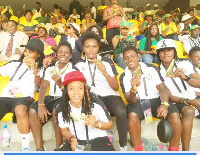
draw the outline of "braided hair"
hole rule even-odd
[[[147,37],[146,44],[146,49],[147,51],[151,51],[152,42],[151,41],[151,36],[152,38],[151,31],[152,27],[155,26],[157,27],[157,32],[156,36],[155,36],[159,43],[160,39],[160,35],[159,30],[157,24],[154,24],[150,25],[150,26],[147,31],[147,34],[146,39]]]
[[[64,89],[62,96],[61,105],[61,110],[63,118],[63,121],[68,121],[66,122],[70,123],[71,115],[70,117],[71,108],[69,102],[70,101],[67,90],[67,84],[66,86],[65,84]],[[82,100],[82,111],[85,115],[89,115],[92,114],[93,103],[92,102],[90,98],[92,97],[90,96],[87,84],[84,83],[84,98]]]

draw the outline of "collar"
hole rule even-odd
[[[138,63],[140,64],[142,73],[145,75],[149,73],[148,67],[145,63],[141,62]],[[124,74],[130,78],[132,78],[132,74],[130,70],[129,71],[128,67],[126,67],[124,72],[126,73]]]

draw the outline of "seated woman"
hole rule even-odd
[[[35,38],[37,38],[41,40],[44,44],[44,54],[46,58],[45,58],[43,63],[44,65],[44,67],[46,67],[52,63],[52,61],[53,63],[56,57],[56,55],[54,51],[56,51],[57,47],[57,45],[54,39],[49,36],[48,37],[47,29],[45,25],[46,24],[41,23],[38,27],[38,36],[34,36],[30,39]]]
[[[141,39],[140,42],[139,47],[139,51],[141,55],[142,62],[150,64],[153,63],[159,63],[158,60],[156,50],[156,46],[158,42],[159,41],[163,39],[160,35],[159,32],[158,26],[156,24],[152,24],[147,31],[147,36]]]
[[[4,76],[9,76],[10,80],[8,84],[3,90],[1,94],[0,101],[0,121],[4,117],[6,113],[10,112],[14,112],[13,122],[17,121],[17,125],[20,135],[22,143],[22,151],[26,151],[29,150],[30,130],[29,123],[28,108],[30,104],[34,101],[33,97],[34,97],[35,88],[39,88],[41,79],[40,76],[42,72],[42,64],[44,57],[43,51],[44,49],[43,43],[38,39],[31,39],[25,47],[25,51],[18,62],[11,62],[1,67],[0,68],[0,75]],[[1,80],[0,85],[3,85]]]
[[[160,69],[160,75],[163,79],[165,84],[170,91],[171,92],[170,99],[179,110],[180,115],[181,113],[182,130],[181,137],[182,147],[182,151],[189,151],[190,141],[192,131],[193,123],[193,119],[196,111],[196,116],[198,115],[200,108],[200,99],[195,93],[195,87],[199,88],[200,86],[200,78],[194,70],[194,66],[187,60],[182,60],[177,58],[177,53],[176,46],[173,40],[171,39],[166,39],[159,41],[157,45],[157,52],[161,63],[159,67]],[[198,110],[195,110],[195,108],[198,109]]]
[[[31,11],[32,10],[26,10],[24,16],[25,16],[25,20],[22,20],[20,23],[20,27],[21,31],[25,32],[29,37],[36,35],[37,35],[37,33],[36,29],[38,25],[39,24],[37,20],[33,20],[32,18],[33,14]]]
[[[93,103],[90,98],[90,96],[84,75],[78,71],[73,71],[65,75],[64,81],[63,83],[64,89],[62,97],[62,101],[60,104],[61,108],[61,112],[58,113],[58,123],[61,130],[62,134],[67,141],[57,150],[60,151],[75,151],[79,146],[81,150],[96,151],[114,151],[113,145],[109,140],[107,136],[106,131],[112,128],[113,123],[109,115],[107,110],[99,104]]]
[[[81,30],[81,34],[84,34],[89,27],[93,25],[96,25],[96,21],[95,23],[94,19],[92,19],[92,15],[90,13],[86,13],[85,15],[85,19],[82,20]]]
[[[123,59],[122,54],[121,56],[123,48],[127,46],[128,45],[136,46],[137,42],[136,38],[135,37],[132,32],[131,34],[129,31],[130,31],[130,23],[129,23],[125,21],[123,21],[120,25],[120,35],[115,35],[112,40],[112,43],[115,51],[114,55],[114,59],[115,63],[117,63],[121,68],[125,69],[126,66]]]

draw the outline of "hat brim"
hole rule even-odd
[[[175,49],[175,47],[164,47],[162,48],[156,49],[157,53],[158,52],[163,49]]]
[[[37,50],[36,49],[34,46],[26,45],[24,47],[31,51],[35,51],[42,52]]]

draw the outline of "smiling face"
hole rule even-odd
[[[78,108],[81,106],[83,98],[84,98],[84,83],[80,81],[72,81],[74,82],[70,82],[67,86],[67,90],[71,105]]]
[[[9,21],[7,26],[7,30],[10,34],[14,34],[17,30],[17,26],[16,23],[12,22],[14,21]]]
[[[31,21],[32,19],[32,14],[29,12],[28,11],[25,15],[27,21]]]
[[[36,51],[32,51],[26,48],[25,47],[24,56],[27,58],[34,59],[36,61],[39,57],[40,56],[38,52]]]
[[[63,45],[59,47],[57,51],[57,58],[60,64],[64,64],[64,65],[68,64],[68,63],[72,56],[72,54],[69,47],[65,45]]]
[[[38,30],[38,36],[41,37],[45,37],[47,35],[47,31],[43,28],[41,26]]]
[[[99,46],[97,40],[90,38],[92,39],[87,39],[84,43],[83,47],[85,54],[86,55],[88,59],[92,60],[96,60],[98,51],[99,50]]]
[[[135,51],[131,49],[131,50],[126,51],[124,54],[123,58],[126,65],[130,70],[135,70],[139,65],[140,55],[135,52]]]

